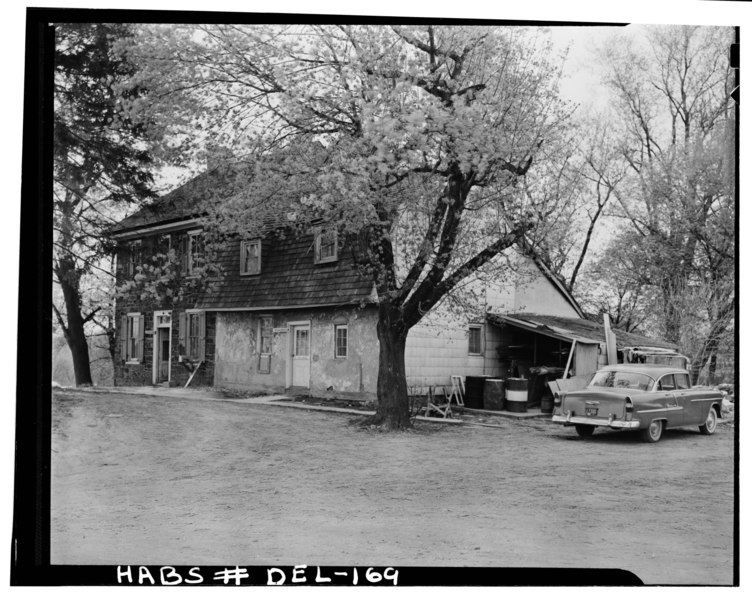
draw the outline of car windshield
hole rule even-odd
[[[633,372],[605,371],[600,371],[595,374],[588,387],[601,387],[632,389],[646,391],[651,388],[654,382],[653,378],[644,374]]]

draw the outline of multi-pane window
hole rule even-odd
[[[347,325],[335,325],[335,358],[347,358],[348,350],[348,329]]]
[[[262,316],[259,320],[259,373],[270,373],[271,354],[272,346],[273,320],[271,316]]]
[[[468,337],[469,341],[468,346],[468,353],[472,355],[478,355],[482,353],[482,327],[479,325],[470,325],[468,333]]]
[[[259,274],[261,270],[261,240],[252,240],[250,241],[241,241],[240,271],[242,275],[252,275]]]
[[[179,354],[191,360],[196,360],[201,361],[205,360],[206,315],[204,311],[187,311],[179,314]]]
[[[166,256],[169,254],[171,247],[171,238],[170,234],[164,234],[159,236],[158,241],[157,249],[159,254],[162,254]]]
[[[264,354],[271,354],[272,334],[272,316],[265,316],[260,318],[259,350],[259,353]]]
[[[138,273],[137,269],[142,263],[142,244],[141,240],[136,240],[128,243],[128,260],[126,270],[127,275],[131,277]]]
[[[295,329],[294,351],[293,355],[296,357],[305,357],[309,356],[309,329]]]
[[[203,265],[204,253],[204,239],[202,234],[199,230],[193,232],[189,232],[187,238],[187,274],[193,274],[196,270],[196,269]]]
[[[188,313],[188,335],[187,354],[190,359],[199,359],[199,352],[201,333],[201,313]]]
[[[333,262],[337,260],[337,230],[331,227],[326,227],[318,230],[315,235],[315,263],[322,263]]]
[[[121,347],[122,359],[128,362],[137,362],[143,359],[144,316],[139,313],[131,313],[122,317],[121,326]]]

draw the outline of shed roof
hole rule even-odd
[[[504,314],[488,313],[488,321],[498,325],[510,325],[515,326],[557,338],[591,344],[605,342],[605,334],[603,324],[583,319],[527,313],[510,313]],[[634,333],[630,333],[619,329],[613,328],[618,348],[639,347],[649,347],[678,350],[676,344]]]

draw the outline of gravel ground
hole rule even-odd
[[[625,568],[649,584],[732,584],[733,569],[733,424],[721,424],[714,436],[701,436],[696,428],[668,431],[659,444],[645,444],[635,434],[603,431],[586,440],[550,422],[495,419],[501,428],[421,424],[412,432],[387,434],[360,429],[350,415],[229,402],[66,391],[53,394],[51,550],[52,564],[270,564]]]

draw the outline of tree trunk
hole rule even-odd
[[[676,287],[674,283],[670,278],[662,282],[662,287],[664,302],[664,312],[665,334],[666,340],[680,345],[681,339],[681,310],[678,305],[678,293],[675,292]]]
[[[407,392],[405,364],[405,348],[408,329],[401,323],[401,315],[399,310],[391,305],[382,303],[379,309],[379,319],[377,325],[377,335],[380,343],[379,354],[379,366],[377,384],[378,405],[376,415],[365,422],[380,426],[388,430],[396,430],[405,429],[411,427],[409,408],[409,400]]]
[[[71,352],[76,386],[92,385],[88,345],[84,329],[84,319],[81,313],[81,299],[79,287],[79,277],[74,264],[69,260],[64,259],[59,262],[57,275],[63,292],[66,309],[66,318],[67,322],[63,328],[64,336]]]
[[[716,382],[717,360],[717,352],[713,352],[710,357],[708,369],[708,373],[709,385],[715,385],[717,381]]]

